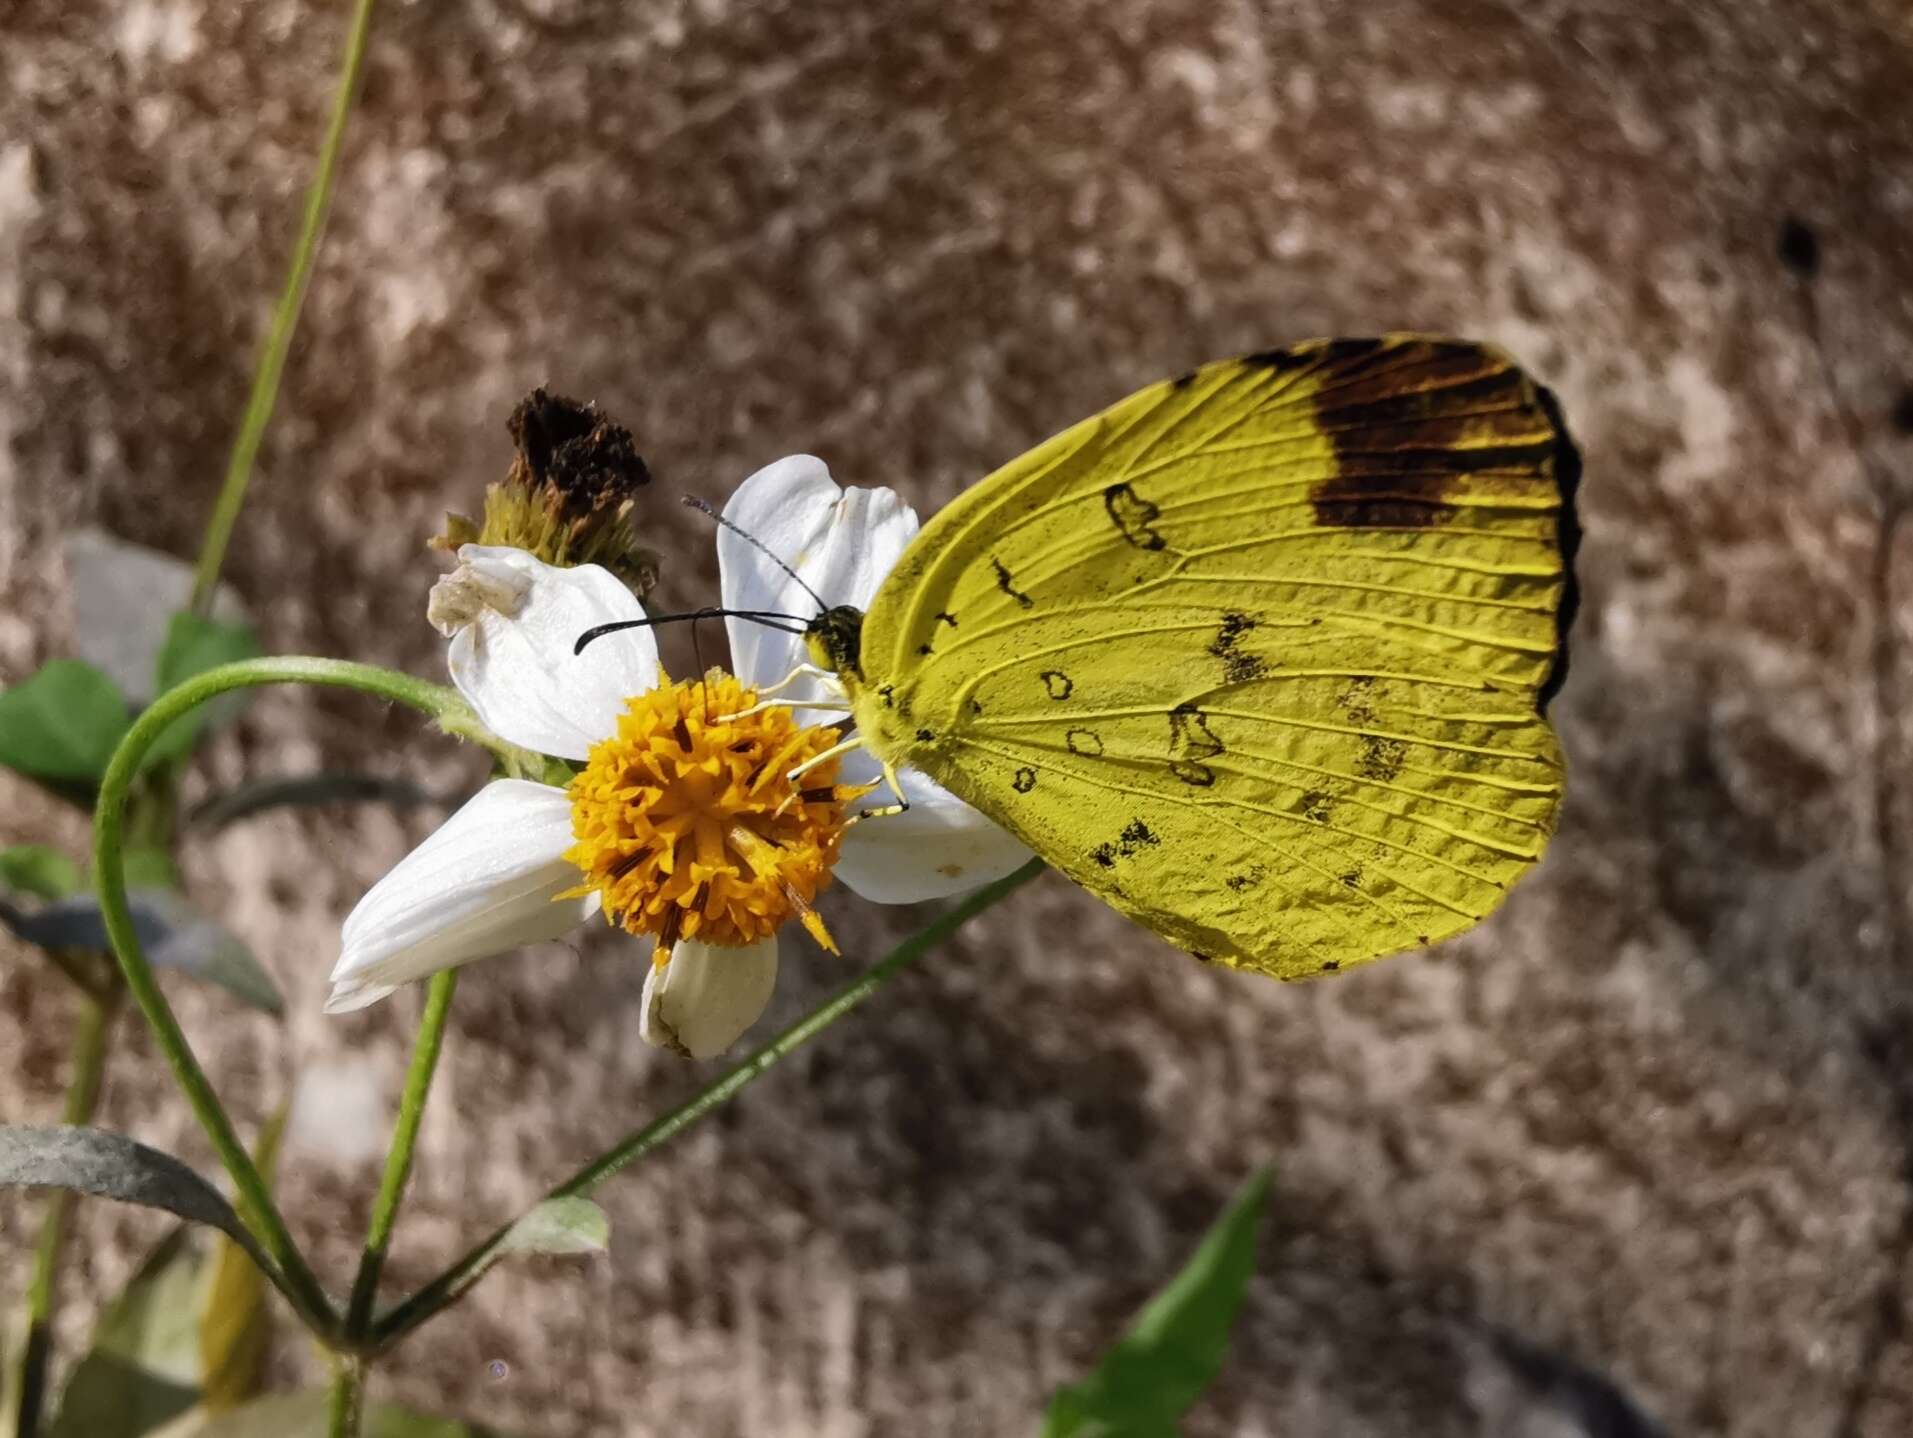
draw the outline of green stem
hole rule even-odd
[[[73,1196],[69,1190],[55,1189],[47,1199],[26,1301],[26,1344],[21,1367],[16,1432],[20,1438],[33,1438],[38,1433],[50,1352],[50,1333],[57,1294],[57,1277]],[[90,991],[81,997],[82,1008],[76,1028],[73,1051],[74,1073],[63,1105],[62,1122],[68,1125],[89,1124],[97,1108],[108,1050],[108,1035],[119,1003],[118,988],[116,984],[101,994]]]
[[[349,1342],[362,1339],[369,1325],[380,1275],[412,1162],[422,1115],[442,1049],[445,1026],[457,980],[457,970],[445,970],[431,980],[381,1184],[376,1197],[369,1230],[347,1312],[344,1334]]]
[[[287,1230],[269,1190],[199,1064],[157,982],[136,935],[127,902],[123,868],[123,832],[128,798],[148,751],[170,723],[218,694],[241,688],[295,682],[340,686],[379,695],[439,717],[460,703],[454,691],[374,666],[317,658],[285,657],[242,661],[204,671],[162,695],[140,714],[119,744],[103,778],[95,819],[95,874],[104,922],[127,986],[145,1018],[178,1083],[236,1186],[242,1214],[280,1271],[272,1276],[313,1333],[329,1344],[338,1334],[337,1314]]]
[[[551,1190],[543,1200],[588,1195],[624,1167],[642,1158],[732,1098],[829,1025],[848,1014],[972,918],[991,907],[1044,871],[1042,860],[1033,859],[1013,873],[969,895],[902,943],[845,989],[765,1044],[733,1069],[668,1114],[639,1129]],[[372,1329],[373,1352],[381,1350],[465,1294],[498,1258],[514,1224],[507,1224],[468,1252],[442,1274],[382,1316]]]
[[[319,155],[318,168],[308,189],[299,236],[257,367],[247,404],[196,565],[191,608],[202,616],[209,612],[223,560],[278,393],[283,370],[315,263],[334,187],[342,143],[363,67],[374,0],[358,0],[351,20],[328,127]]]
[[[365,1370],[362,1359],[352,1355],[341,1355],[335,1359],[328,1404],[328,1438],[360,1438],[362,1426]]]

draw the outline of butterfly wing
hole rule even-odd
[[[926,525],[864,618],[858,724],[879,756],[920,767],[1112,904],[1197,956],[1290,978],[1330,970],[1451,935],[1485,917],[1540,855],[1554,826],[1562,788],[1562,755],[1542,711],[1563,673],[1578,462],[1552,400],[1495,348],[1427,337],[1321,341],[1216,364],[1141,391],[998,470]]]

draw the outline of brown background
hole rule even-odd
[[[1559,390],[1586,452],[1584,607],[1559,718],[1574,770],[1567,820],[1546,864],[1489,926],[1444,950],[1296,989],[1198,969],[1051,878],[1023,893],[726,1113],[608,1189],[610,1255],[504,1269],[402,1355],[379,1391],[543,1434],[1027,1433],[1045,1392],[1080,1369],[1257,1161],[1279,1165],[1272,1223],[1231,1365],[1191,1434],[1631,1435],[1630,1403],[1678,1435],[1902,1435],[1913,1426],[1913,1360],[1903,1339],[1913,1135],[1913,965],[1895,820],[1909,773],[1896,704],[1913,548],[1884,544],[1876,488],[1913,480],[1913,443],[1893,422],[1913,361],[1913,23],[1895,0],[1478,3],[1099,0],[994,3],[394,3],[381,12],[324,259],[230,567],[274,650],[340,654],[441,674],[420,540],[506,464],[505,412],[536,381],[599,401],[633,426],[656,473],[671,602],[711,596],[709,534],[670,497],[723,494],[757,464],[799,448],[932,508],[998,461],[1138,384],[1206,358],[1313,334],[1428,326],[1500,340]],[[0,679],[16,680],[70,643],[70,593],[57,539],[80,522],[190,556],[215,488],[325,111],[344,5],[25,2],[6,7],[0,66]],[[283,1030],[185,984],[175,1000],[223,1090],[249,1123],[306,1076],[286,1183],[296,1228],[335,1287],[348,1276],[418,996],[338,1020],[319,1013],[341,913],[437,816],[349,809],[262,818],[190,849],[190,885],[265,954],[291,1004]],[[596,937],[471,970],[391,1274],[411,1283],[584,1157],[709,1076],[636,1042],[640,952]],[[265,696],[201,764],[198,787],[334,764],[469,783],[476,760],[363,699],[285,691]],[[0,1113],[27,1122],[57,1114],[68,995],[10,946],[0,950]],[[135,1023],[112,1067],[103,1122],[205,1163],[207,1150]],[[96,1205],[82,1223],[74,1288],[121,1282],[158,1220]],[[1825,367],[1773,239],[1790,211],[1819,228]],[[82,843],[84,823],[15,782],[0,786],[0,840]],[[843,979],[847,967],[793,944],[771,1018],[790,1019]],[[924,918],[837,899],[830,920],[860,961]],[[31,1205],[1,1198],[0,1293],[16,1301]],[[310,1352],[286,1338],[276,1375],[311,1376]]]

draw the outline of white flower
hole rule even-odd
[[[430,616],[450,635],[451,677],[485,726],[513,745],[591,765],[569,791],[517,779],[491,782],[370,890],[347,918],[327,1011],[355,1010],[438,970],[565,933],[598,910],[608,892],[626,927],[658,937],[658,961],[648,966],[641,1035],[698,1058],[722,1052],[759,1017],[775,984],[777,937],[758,928],[794,916],[827,940],[806,901],[831,865],[852,891],[877,902],[904,903],[961,893],[1011,872],[1030,851],[921,772],[901,771],[908,811],[844,825],[840,801],[758,803],[735,788],[694,814],[666,804],[636,818],[617,806],[636,790],[630,771],[598,766],[652,761],[653,737],[671,732],[701,746],[705,770],[754,739],[781,744],[801,727],[807,755],[830,747],[841,712],[811,705],[842,701],[833,679],[802,677],[778,695],[796,711],[732,727],[705,685],[664,686],[651,630],[624,629],[574,653],[579,636],[596,626],[644,617],[626,586],[595,565],[557,570],[516,549],[464,545],[459,568],[435,592]],[[919,526],[914,512],[890,490],[839,489],[820,460],[796,455],[757,472],[734,493],[724,516],[790,565],[825,604],[866,607]],[[724,606],[806,616],[818,602],[748,541],[721,530],[717,548]],[[806,660],[801,637],[729,619],[735,676],[747,690],[781,683]],[[845,757],[835,782],[846,788],[876,781],[878,764],[860,750]],[[654,865],[630,854],[634,822],[669,851]],[[695,899],[662,900],[660,885],[699,885]],[[700,706],[681,711],[695,687]]]

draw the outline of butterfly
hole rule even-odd
[[[887,767],[916,766],[1003,826],[1076,882],[1195,957],[1287,979],[1315,975],[1449,937],[1485,918],[1543,853],[1562,803],[1564,759],[1545,710],[1565,675],[1580,462],[1554,397],[1491,345],[1418,335],[1315,341],[1211,364],[1137,392],[996,470],[923,526],[865,611],[833,607],[807,624],[807,648],[845,687],[860,740]]]

